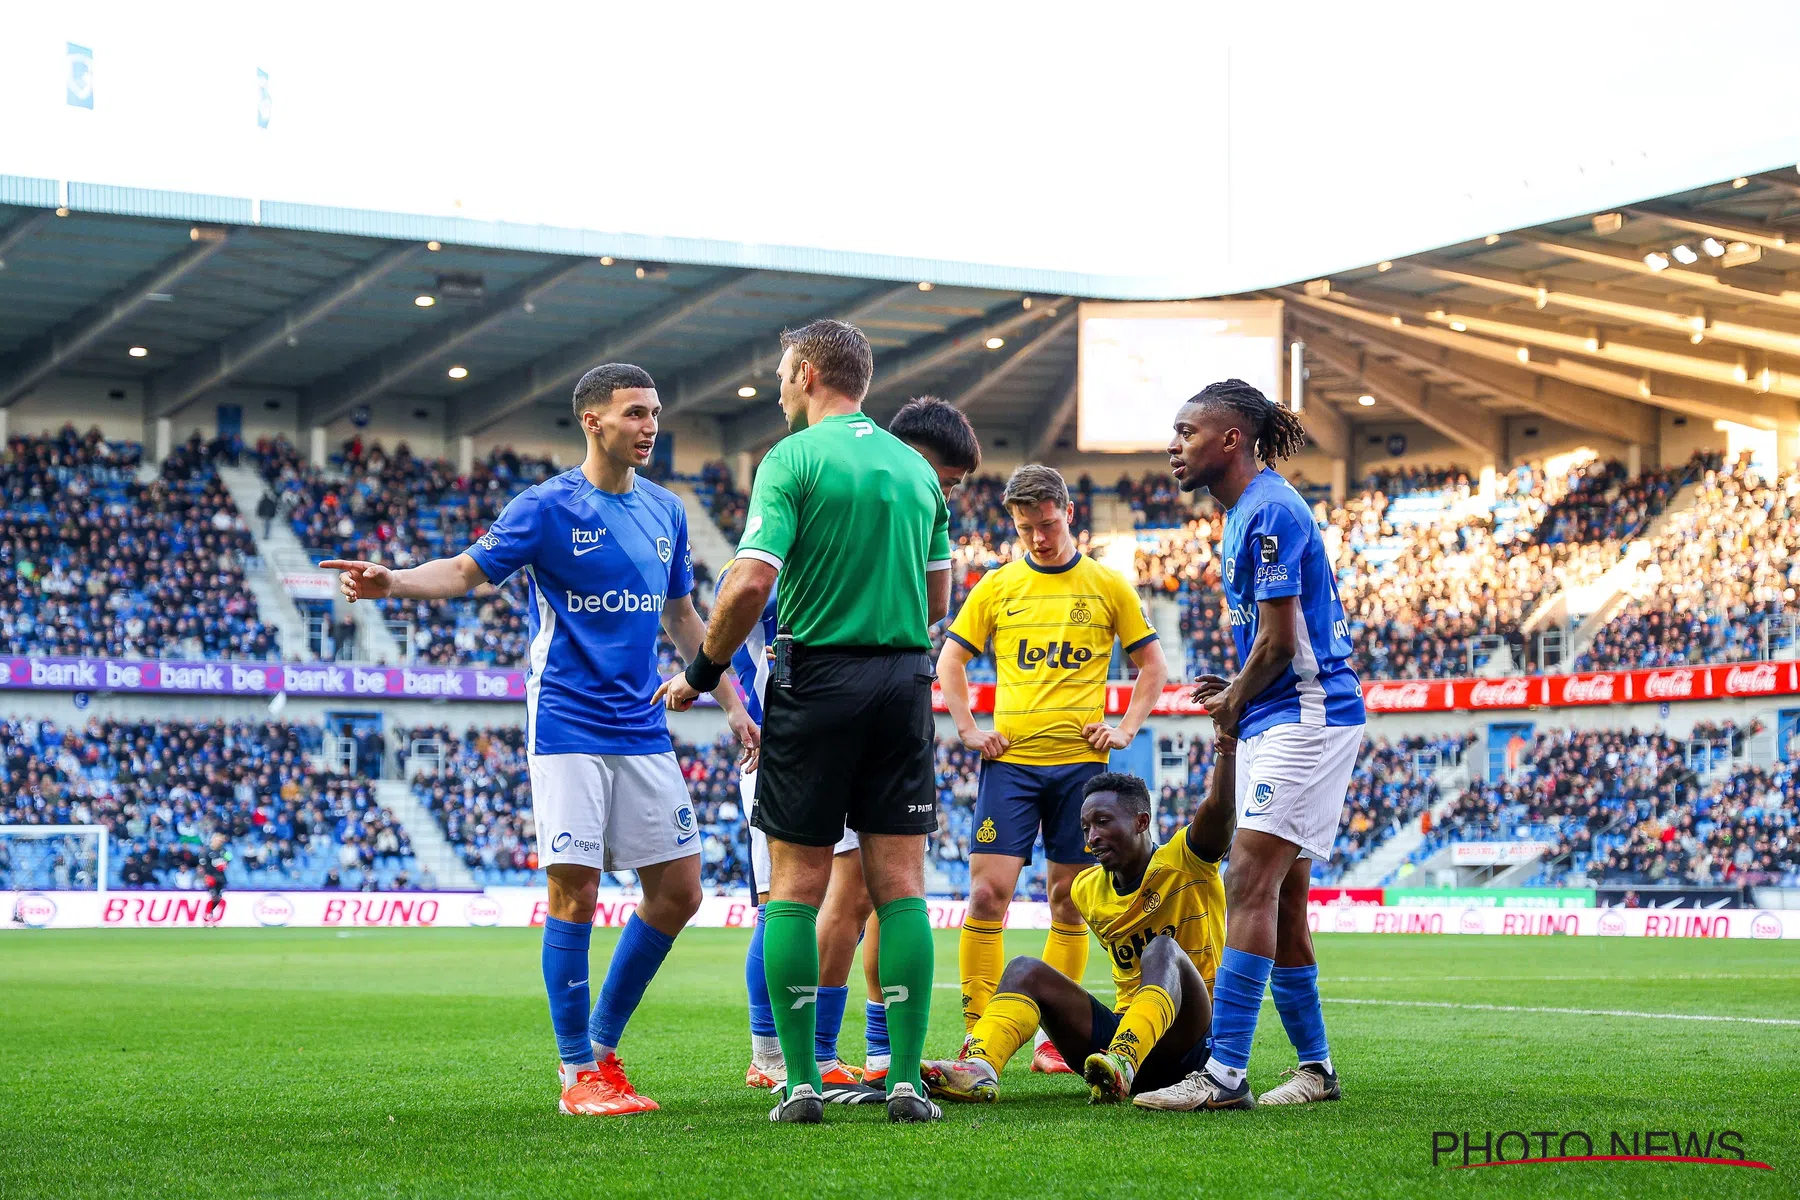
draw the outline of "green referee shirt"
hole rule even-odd
[[[738,556],[767,562],[779,572],[778,619],[802,646],[875,646],[923,650],[929,648],[925,574],[950,567],[948,510],[934,471],[917,452],[860,413],[830,417],[782,440],[762,462],[755,479]]]

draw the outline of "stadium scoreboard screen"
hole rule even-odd
[[[1210,383],[1233,377],[1244,379],[1278,402],[1285,396],[1282,359],[1283,305],[1278,301],[1197,301],[1158,303],[1082,303],[1079,314],[1077,446],[1082,452],[1158,452],[1168,446],[1173,418],[1180,403]]]

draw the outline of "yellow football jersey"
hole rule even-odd
[[[1080,553],[1068,566],[1045,570],[1023,557],[989,572],[976,584],[947,634],[977,656],[991,643],[998,673],[994,725],[1011,743],[1001,762],[1038,766],[1107,761],[1107,753],[1094,750],[1081,735],[1084,726],[1103,719],[1107,670],[1115,636],[1129,653],[1157,636],[1130,584],[1119,573]]]
[[[1095,864],[1076,876],[1070,895],[1088,925],[1110,953],[1117,994],[1114,1009],[1121,1012],[1130,1003],[1141,981],[1138,957],[1154,937],[1167,933],[1190,957],[1211,991],[1225,940],[1225,895],[1217,863],[1206,862],[1190,851],[1185,827],[1171,841],[1155,850],[1137,891],[1121,896],[1115,890],[1109,872]]]

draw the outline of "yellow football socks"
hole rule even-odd
[[[1154,984],[1140,987],[1124,1012],[1120,1014],[1120,1019],[1108,1051],[1126,1057],[1135,1068],[1141,1066],[1142,1059],[1168,1029],[1175,1017],[1175,1006],[1169,993]]]
[[[1037,1004],[1026,996],[1018,993],[1002,992],[992,997],[983,1015],[970,1031],[967,1056],[985,1061],[998,1073],[1020,1047],[1030,1041],[1038,1026],[1040,1014]]]
[[[1043,955],[1044,961],[1070,979],[1078,983],[1082,980],[1089,957],[1090,939],[1085,925],[1066,926],[1052,922]]]
[[[966,1030],[973,1030],[996,991],[1003,967],[1003,922],[988,922],[965,918],[959,942],[959,965],[961,978],[962,1004]]]

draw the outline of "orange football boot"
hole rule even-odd
[[[1053,1074],[1074,1073],[1052,1041],[1045,1041],[1035,1050],[1030,1068],[1032,1072]]]
[[[599,1072],[606,1083],[622,1096],[626,1097],[637,1104],[640,1111],[657,1111],[661,1107],[657,1102],[637,1092],[625,1074],[622,1063],[614,1053],[606,1059],[598,1063]]]
[[[780,1086],[785,1083],[753,1062],[747,1069],[745,1080],[745,1087],[755,1088],[767,1091]]]
[[[559,1112],[570,1115],[625,1115],[645,1111],[636,1097],[624,1094],[608,1081],[599,1069],[576,1072],[574,1081],[563,1088],[559,1102]]]

